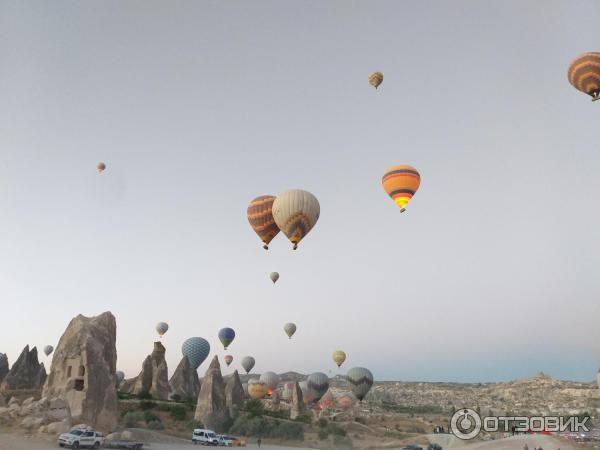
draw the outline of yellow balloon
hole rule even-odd
[[[260,399],[264,398],[267,394],[268,393],[268,389],[265,384],[259,383],[252,383],[248,385],[248,393],[251,398],[256,399]]]
[[[383,74],[380,72],[373,72],[369,77],[369,83],[374,87],[377,89],[380,84],[382,83],[383,79]]]
[[[343,364],[346,359],[346,355],[344,351],[339,350],[334,352],[333,353],[332,358],[333,360],[337,365],[339,367]]]

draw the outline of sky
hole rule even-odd
[[[256,357],[255,371],[344,373],[353,366],[369,367],[377,380],[436,381],[498,381],[529,377],[539,370],[561,379],[593,380],[600,365],[600,256],[600,154],[598,146],[599,105],[567,83],[568,64],[583,51],[600,51],[600,12],[595,1],[377,1],[329,0],[81,1],[3,0],[0,4],[0,348],[14,362],[24,346],[55,345],[72,317],[110,311],[116,316],[118,368],[135,377],[157,338],[154,324],[163,320],[171,326],[163,341],[171,374],[181,358],[181,343],[190,336],[202,336],[211,343],[211,355],[234,355],[233,371],[245,354]],[[281,233],[265,253],[245,216],[251,198],[298,188],[314,193],[322,206],[319,221],[295,252]],[[410,163],[421,172],[421,187],[403,215],[382,189],[381,177],[388,166]],[[236,329],[237,338],[225,353],[216,336],[225,325]],[[366,81],[372,71],[384,72],[384,82],[377,91]],[[339,372],[330,357],[339,348],[349,357]],[[299,330],[290,341],[283,331],[284,322],[295,321]],[[100,160],[108,166],[101,176],[94,169]],[[268,277],[273,270],[281,274],[275,286]]]

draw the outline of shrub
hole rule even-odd
[[[192,419],[186,423],[186,427],[188,430],[192,430],[198,428],[204,428],[204,427],[203,423],[195,419]]]
[[[304,429],[302,425],[297,423],[284,422],[280,422],[277,424],[272,424],[277,426],[275,426],[272,432],[272,437],[281,439],[285,439],[304,440]]]
[[[142,391],[136,396],[140,399],[150,400],[153,398],[149,391]]]
[[[181,396],[178,394],[173,394],[171,397],[172,400],[176,402],[180,402],[181,400]]]
[[[311,417],[305,414],[304,415],[300,415],[293,421],[309,424],[309,426],[312,422],[312,421]]]
[[[244,407],[245,412],[247,412],[250,417],[262,417],[265,413],[264,405],[260,400],[256,399],[252,399],[247,401]]]
[[[324,428],[327,427],[328,423],[327,419],[323,418],[319,418],[317,422],[317,424],[320,428]]]
[[[337,425],[333,424],[329,424],[327,428],[327,432],[332,435],[337,436],[346,436],[347,434],[346,430],[345,430]]]
[[[187,417],[187,410],[184,406],[180,405],[175,405],[170,407],[170,414],[173,419],[177,421],[184,421]]]
[[[127,412],[122,416],[122,421],[123,425],[127,428],[132,428],[137,426],[138,422],[142,421],[144,417],[142,413],[138,412]]]
[[[144,400],[143,400],[139,402],[139,405],[140,409],[145,410],[149,410],[155,408],[157,405],[157,403],[152,401]]]
[[[152,430],[163,430],[164,428],[163,424],[158,420],[151,420],[147,425],[148,428]]]
[[[155,414],[150,411],[144,411],[143,417],[145,422],[148,424],[153,421],[160,421],[160,419]]]
[[[323,429],[320,429],[318,433],[318,437],[320,440],[324,440],[328,438],[329,435],[327,431]]]

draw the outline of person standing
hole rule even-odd
[[[259,437],[257,441],[258,447],[259,449],[261,446],[261,438]]]

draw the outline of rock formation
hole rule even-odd
[[[216,355],[212,361],[203,379],[197,404],[195,414],[195,419],[201,421],[206,428],[212,429],[218,432],[222,431],[226,423],[230,418],[228,409],[226,404],[225,387],[220,368],[220,364]]]
[[[169,382],[171,390],[171,397],[178,396],[181,400],[192,399],[195,401],[198,397],[200,390],[200,383],[197,370],[192,367],[187,356],[183,356],[172,377]]]
[[[103,431],[111,431],[116,427],[118,415],[116,385],[116,324],[114,316],[108,311],[98,316],[90,318],[79,315],[72,319],[61,338],[55,351],[49,376],[43,391],[44,398],[49,399],[49,410],[61,411],[68,409],[70,417],[74,423],[86,423]],[[62,417],[62,412],[58,415]]]
[[[120,391],[126,393],[138,395],[143,392],[149,392],[155,399],[164,400],[168,400],[169,394],[168,368],[165,358],[166,349],[161,342],[155,342],[153,351],[151,355],[147,356],[142,365],[142,370],[138,376],[124,381],[121,386]]]
[[[225,387],[225,392],[226,404],[228,411],[230,417],[233,418],[237,417],[243,406],[244,398],[245,394],[237,369],[229,379]]]
[[[8,360],[6,354],[4,354],[0,353],[0,385],[8,373],[9,371],[9,367]]]
[[[293,420],[302,415],[305,410],[305,406],[303,397],[302,390],[298,382],[295,382],[294,386],[292,390],[292,406],[290,412],[290,418]]]
[[[27,390],[37,390],[42,388],[46,378],[46,372],[43,364],[38,363],[37,349],[35,347],[30,351],[28,346],[26,346],[17,360],[13,365],[4,378],[0,391]]]

